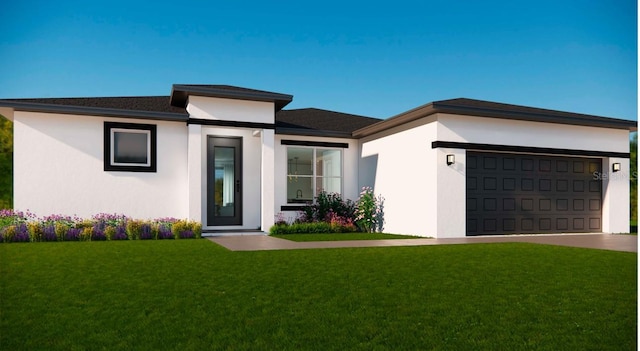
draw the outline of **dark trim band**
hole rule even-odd
[[[238,121],[216,120],[190,118],[187,120],[187,124],[214,126],[229,127],[243,128],[264,129],[275,129],[275,124],[268,123],[246,122]]]
[[[282,211],[301,211],[306,207],[308,207],[305,205],[284,205],[279,209]]]
[[[483,144],[458,142],[436,141],[432,141],[432,148],[445,148],[487,151],[510,152],[540,154],[565,155],[581,156],[604,157],[630,158],[630,153],[599,151],[568,149],[533,147],[529,147],[506,145]]]
[[[323,142],[310,141],[296,140],[281,140],[281,145],[302,146],[324,147],[335,148],[343,148],[345,149],[349,147],[348,143]]]

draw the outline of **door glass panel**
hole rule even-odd
[[[235,166],[234,147],[224,147],[216,146],[214,150],[214,162],[215,172],[214,176],[215,182],[214,198],[215,210],[215,217],[231,217],[235,216],[234,196],[235,196],[235,176],[234,172]]]

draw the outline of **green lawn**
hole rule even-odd
[[[0,244],[0,349],[9,350],[371,350],[635,350],[637,330],[637,284],[636,261],[638,254],[519,243],[246,252],[231,252],[205,240]]]
[[[381,233],[332,233],[328,234],[294,234],[272,235],[270,236],[279,238],[298,242],[321,241],[334,241],[357,240],[372,240],[395,239],[425,239],[422,237]]]

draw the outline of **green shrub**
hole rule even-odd
[[[302,216],[299,218],[301,222],[320,222],[324,221],[329,222],[333,219],[338,218],[342,221],[354,221],[356,208],[354,202],[350,200],[343,200],[339,194],[335,193],[328,193],[322,190],[315,199],[315,203],[311,205],[305,206],[302,210]]]
[[[333,225],[329,223],[325,222],[316,222],[310,223],[298,222],[300,223],[287,224],[281,223],[275,225],[271,227],[269,232],[273,235],[292,234],[303,234],[326,233],[339,233],[349,231],[354,231],[338,225]]]
[[[4,243],[5,242],[12,242],[16,232],[16,228],[15,225],[5,225],[2,231],[2,235]]]
[[[29,222],[27,225],[31,239],[31,241],[35,242],[39,242],[42,241],[43,234],[43,230],[42,225],[38,222]]]
[[[201,224],[197,222],[186,220],[178,220],[171,225],[171,231],[176,239],[201,238]]]
[[[106,226],[104,230],[104,235],[106,236],[107,240],[113,240],[113,239],[115,236],[116,232],[116,228],[113,226]]]
[[[64,241],[65,235],[68,231],[70,227],[70,226],[64,223],[60,222],[56,223],[55,224],[55,232],[58,241]]]
[[[84,227],[83,229],[82,227],[82,231],[80,235],[80,240],[83,241],[90,241],[92,236],[93,231],[93,227]]]
[[[142,232],[142,228],[145,222],[137,220],[129,220],[126,225],[126,232],[129,238],[133,240],[136,240],[140,238]]]

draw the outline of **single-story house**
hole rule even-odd
[[[281,212],[291,217],[322,190],[340,193],[343,198],[356,199],[362,187],[369,186],[384,197],[385,232],[437,237],[529,233],[598,232],[612,233],[629,231],[629,132],[637,129],[637,121],[633,121],[461,98],[432,102],[384,120],[312,108],[286,110],[292,95],[221,85],[173,85],[170,96],[8,99],[0,99],[0,113],[14,123],[14,207],[41,215],[62,214],[88,217],[97,213],[122,213],[135,218],[183,217],[202,222],[205,232],[267,231]]]

